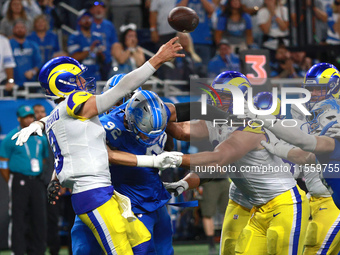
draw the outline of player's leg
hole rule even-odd
[[[223,224],[221,236],[220,247],[220,254],[231,255],[235,254],[235,248],[236,242],[241,232],[246,225],[250,217],[250,210],[242,206],[231,200],[229,200],[228,205],[226,209]]]
[[[307,226],[310,214],[309,204],[304,192],[296,186],[292,189],[278,196],[266,204],[264,209],[266,212],[266,216],[269,220],[269,223],[267,231],[268,254],[277,254],[288,255],[292,254],[297,255],[302,254]]]
[[[247,224],[243,229],[240,234],[236,242],[235,250],[235,254],[253,255],[254,254],[267,254],[267,232],[268,220],[264,211],[262,210],[258,210],[257,208],[253,208],[250,213],[250,218]]]
[[[150,233],[151,234],[151,238],[149,242],[149,245],[147,250],[147,254],[154,255],[156,254],[156,251],[154,243],[154,227],[156,223],[157,217],[157,216],[156,212],[152,212],[150,213],[140,214],[136,214],[136,215],[140,221],[147,229]],[[128,230],[128,236],[131,235],[133,235],[133,230],[132,228],[129,232]]]
[[[77,215],[75,218],[74,224],[71,231],[72,249],[72,251],[73,255],[96,255],[101,254],[102,250],[102,249],[94,235],[89,227],[84,223],[81,220]]]
[[[310,202],[311,211],[312,217],[312,221],[308,224],[307,233],[305,241],[305,246],[304,255],[321,254],[338,254],[340,251],[340,215],[339,217],[340,211],[334,203],[332,198],[330,197],[325,198],[321,197],[319,198],[311,197]]]
[[[115,251],[119,255],[126,255],[133,254],[132,247],[139,245],[150,240],[150,234],[142,223],[138,219],[134,222],[130,223],[134,225],[134,239],[128,239],[127,232],[127,226],[130,226],[126,219],[122,217],[120,208],[116,200],[113,195],[111,199],[101,206],[88,213],[79,215],[80,219],[89,227],[94,234],[97,240],[106,254],[110,254]]]
[[[157,215],[157,221],[154,227],[154,233],[153,237],[157,255],[172,255],[174,254],[174,250],[172,244],[172,230],[171,219],[168,213],[166,206],[164,204],[164,206],[160,208],[156,211]]]

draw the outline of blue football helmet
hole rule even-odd
[[[327,135],[327,130],[335,124],[340,122],[340,104],[339,106],[340,101],[336,99],[332,98],[333,99],[327,99],[320,102],[316,104],[315,105],[311,112],[312,115],[307,116],[307,123],[309,124],[309,128],[310,132],[315,133],[319,133],[319,135]]]
[[[113,76],[108,80],[103,88],[102,94],[103,93],[112,88],[116,86],[122,79],[126,74],[124,73],[120,73],[122,74],[117,74]],[[111,108],[108,112],[114,109],[118,106],[126,102],[132,97],[134,93],[143,90],[141,89],[143,88],[139,87],[132,93],[131,93],[124,97]]]
[[[253,103],[256,108],[264,110],[268,110],[272,107],[273,101],[273,97],[271,92],[259,92],[253,99]],[[277,106],[275,110],[272,114],[273,115],[277,117],[275,118],[281,119],[285,118],[283,117],[285,116],[281,115],[281,102],[279,98],[277,100]]]
[[[208,103],[214,105],[218,106],[222,109],[227,112],[232,113],[233,109],[233,107],[232,100],[233,100],[231,92],[227,89],[222,87],[224,86],[222,85],[232,85],[237,87],[242,91],[245,98],[246,100],[247,94],[247,89],[251,86],[249,81],[247,77],[241,73],[236,71],[225,71],[218,75],[213,81],[211,86],[218,94],[221,97],[222,105],[220,105],[219,101],[216,94],[213,98],[208,98]],[[223,97],[227,97],[225,98],[223,100]],[[215,95],[214,91],[213,92]]]
[[[322,100],[329,98],[339,98],[340,92],[339,90],[340,86],[339,82],[340,80],[340,74],[334,65],[327,63],[319,63],[312,66],[305,75],[304,82],[303,86],[311,92],[314,90],[320,90],[320,94],[315,96],[315,95],[311,97],[310,101],[305,104],[309,110],[309,111],[313,108],[316,103]]]
[[[87,67],[83,66],[76,60],[70,57],[63,56],[61,57],[54,58],[46,63],[42,68],[39,74],[39,82],[46,92],[45,96],[53,100],[66,97],[73,92],[77,90],[85,90],[89,92],[94,94],[96,89],[96,84],[95,79],[91,77],[86,79],[80,78],[83,73],[87,70]]]
[[[143,146],[150,146],[157,143],[157,142],[166,129],[168,118],[164,103],[158,96],[158,95],[153,92],[145,90],[143,90],[134,94],[127,104],[125,110],[126,119],[128,124],[128,129]]]

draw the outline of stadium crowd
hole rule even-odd
[[[94,77],[98,81],[106,81],[117,74],[128,73],[143,66],[149,58],[144,49],[157,52],[158,48],[177,35],[183,48],[180,52],[186,55],[172,60],[173,68],[164,65],[154,74],[161,79],[190,81],[190,78],[213,78],[226,71],[242,71],[242,50],[268,50],[270,61],[270,77],[274,79],[281,78],[304,78],[312,66],[320,62],[329,62],[340,67],[340,61],[333,53],[339,51],[326,47],[340,44],[340,0],[147,0],[65,1],[72,7],[79,11],[77,16],[65,10],[59,5],[63,0],[0,0],[1,11],[0,32],[0,84],[4,89],[4,97],[0,100],[9,100],[13,95],[14,86],[18,85],[18,90],[23,90],[25,82],[38,82],[39,73],[44,64],[56,57],[70,56],[89,69],[83,75],[83,78]],[[59,254],[61,242],[60,237],[61,225],[65,224],[64,230],[66,238],[63,242],[69,246],[69,254],[72,254],[70,236],[74,213],[71,208],[70,195],[71,190],[63,187],[57,205],[52,205],[45,201],[47,186],[52,175],[53,156],[51,150],[47,149],[46,136],[39,137],[25,147],[16,148],[8,139],[19,130],[13,125],[13,130],[1,142],[0,159],[28,153],[27,162],[17,162],[17,167],[24,167],[14,175],[11,210],[14,235],[10,245],[15,254],[43,254],[48,246],[51,255]],[[225,178],[206,183],[193,191],[185,191],[179,199],[189,200],[194,198],[201,201],[201,209],[168,210],[178,218],[172,220],[174,240],[207,239],[210,254],[217,254],[216,243],[220,237],[214,227],[222,228],[222,222],[217,222],[218,216],[223,217],[227,203],[229,181]],[[199,26],[191,33],[179,33],[172,29],[167,22],[168,13],[176,6],[186,6],[195,10],[199,17]],[[16,112],[21,129],[27,127],[35,120],[45,117],[43,105],[35,105],[34,110],[27,105],[19,107]],[[206,144],[191,143],[174,139],[174,148],[188,154],[206,150]],[[174,171],[169,169],[162,172],[161,179],[168,182],[178,181],[188,172],[182,168],[178,168]],[[37,152],[38,162],[33,162],[29,150]],[[313,51],[313,47],[320,47],[323,53],[328,49],[332,49],[323,55]],[[1,171],[2,175],[7,183],[10,175]],[[35,187],[27,190],[20,190],[25,184]],[[32,173],[27,174],[25,167],[35,169]],[[181,86],[181,90],[188,91],[190,86]],[[17,150],[17,154],[8,154],[8,151]],[[245,211],[249,212],[249,207],[245,206]],[[20,204],[23,199],[27,205]],[[224,193],[217,197],[218,192]]]

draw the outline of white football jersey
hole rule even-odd
[[[75,115],[75,110],[92,95],[82,91],[73,93],[58,105],[51,113],[45,125],[47,136],[55,157],[55,168],[60,183],[65,187],[71,188],[73,194],[97,188],[110,186],[111,182],[105,138],[105,131],[99,120],[98,116],[88,119]]]
[[[282,159],[270,153],[264,149],[259,150],[254,150],[249,152],[239,160],[233,163],[238,171],[229,173],[229,176],[243,195],[254,206],[259,206],[265,204],[277,196],[289,190],[295,186],[296,182],[291,173],[289,164],[285,164]],[[221,142],[228,138],[232,132],[238,128],[231,128],[227,126],[215,126],[214,128],[212,122],[206,122],[209,132],[209,138],[212,143],[215,139]],[[258,133],[260,128],[243,127],[238,129],[241,130]],[[267,136],[268,140],[277,139],[274,135],[267,130],[261,132]],[[224,133],[225,137],[222,136]]]

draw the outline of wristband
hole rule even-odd
[[[0,160],[0,169],[8,169],[8,161]]]
[[[35,75],[37,74],[37,71],[35,69],[31,69],[32,74]]]
[[[7,82],[13,84],[14,84],[14,79],[13,78],[9,78]]]
[[[154,161],[155,155],[136,155],[137,161],[137,167],[154,167]]]
[[[150,31],[152,32],[156,31],[156,27],[150,27]]]

